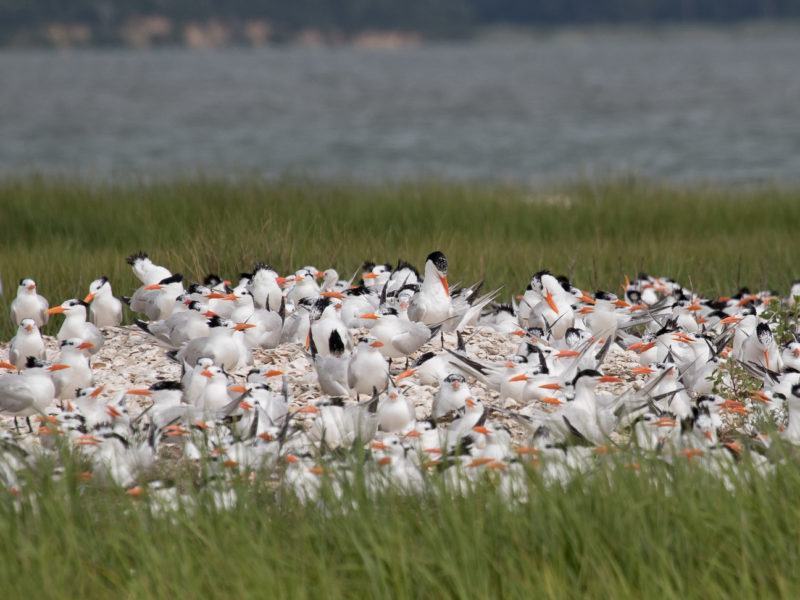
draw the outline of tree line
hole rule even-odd
[[[757,19],[800,18],[800,0],[402,0],[32,0],[0,0],[0,42],[6,42],[22,32],[31,31],[51,23],[79,23],[92,28],[94,42],[114,42],[121,27],[132,18],[160,15],[177,24],[215,19],[234,21],[261,19],[269,22],[276,40],[287,38],[304,29],[339,32],[345,35],[371,29],[388,29],[414,31],[428,38],[443,38],[468,35],[482,26],[507,24],[542,26],[574,24],[697,22],[720,23]]]

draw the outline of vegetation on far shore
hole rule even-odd
[[[684,23],[721,24],[757,20],[796,19],[800,17],[800,0],[765,0],[746,2],[725,2],[717,0],[683,0],[679,2],[660,0],[562,0],[558,2],[527,2],[516,0],[411,0],[401,3],[388,0],[338,0],[334,3],[311,0],[228,0],[224,2],[117,0],[111,6],[105,0],[75,0],[60,3],[41,0],[0,0],[0,44],[16,46],[161,45],[212,45],[284,43],[289,42],[340,43],[357,39],[359,35],[382,33],[405,34],[414,40],[468,38],[487,27],[498,26],[537,27],[625,24],[646,25]]]

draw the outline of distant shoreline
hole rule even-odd
[[[0,49],[71,49],[104,47],[138,49],[168,48],[209,49],[240,47],[346,47],[387,50],[415,47],[424,44],[452,41],[469,42],[521,41],[534,39],[615,34],[679,35],[688,32],[703,32],[727,35],[762,35],[766,32],[797,31],[800,27],[800,21],[779,21],[757,20],[721,23],[698,21],[676,22],[604,23],[572,25],[496,25],[482,26],[447,36],[428,35],[416,30],[369,28],[347,33],[336,29],[302,28],[292,32],[280,32],[266,19],[225,20],[214,18],[202,21],[178,22],[160,14],[129,19],[112,31],[103,30],[84,22],[51,22],[20,31],[0,43]]]

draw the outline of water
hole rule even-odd
[[[110,177],[204,171],[219,174],[256,172],[271,176],[292,172],[315,176],[375,179],[426,176],[532,182],[581,176],[602,177],[625,170],[668,180],[796,180],[800,174],[800,37],[797,30],[743,32],[734,30],[572,34],[471,44],[434,45],[396,50],[286,48],[242,49],[202,52],[177,49],[152,51],[94,50],[61,52],[0,52],[0,174],[13,174],[35,169]]]

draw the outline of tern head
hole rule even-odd
[[[441,251],[435,251],[430,253],[426,259],[426,264],[430,262],[433,265],[440,275],[445,276],[447,275],[448,268],[448,264],[447,260],[445,256]]]
[[[756,331],[757,337],[759,341],[763,346],[767,346],[771,344],[773,340],[773,335],[771,330],[768,324],[764,323],[761,323],[757,325]]]
[[[65,301],[59,306],[51,308],[46,311],[46,314],[60,314],[62,313],[68,316],[75,315],[80,315],[82,314],[85,319],[86,313],[86,308],[88,304],[82,300],[78,299],[72,299]]]
[[[36,284],[34,280],[29,278],[25,278],[20,280],[18,288],[18,294],[28,294],[35,293],[36,288]]]
[[[145,262],[151,262],[147,254],[141,251],[138,252],[133,254],[126,258],[126,263],[132,266],[138,263]]]
[[[458,373],[451,373],[445,377],[444,382],[450,385],[452,389],[457,390],[466,383],[466,378],[462,374]]]
[[[31,333],[37,329],[36,323],[33,319],[29,318],[25,318],[20,322],[19,329],[21,331],[25,331]]]

